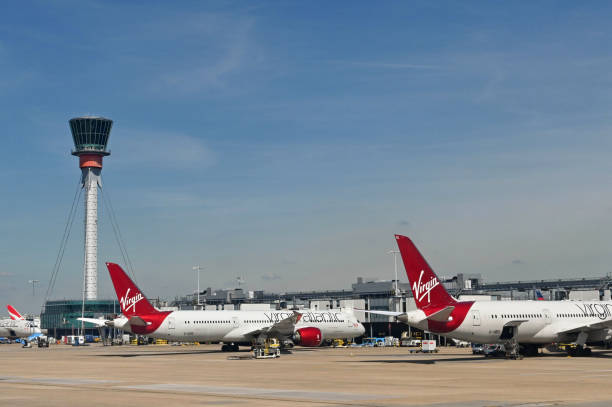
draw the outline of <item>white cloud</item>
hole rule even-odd
[[[238,72],[247,65],[251,66],[262,58],[257,54],[258,48],[253,42],[251,32],[254,23],[251,19],[237,18],[232,18],[216,15],[201,15],[194,19],[182,29],[182,35],[189,41],[198,40],[199,44],[192,47],[191,55],[185,59],[172,62],[156,78],[152,88],[157,91],[190,93],[210,89],[216,89],[225,87],[231,74]]]

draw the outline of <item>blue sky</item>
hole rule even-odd
[[[193,264],[203,265],[202,285],[229,287],[241,275],[250,289],[289,290],[349,287],[356,277],[392,278],[392,258],[384,252],[394,246],[393,232],[411,235],[440,275],[479,271],[489,281],[602,275],[611,272],[612,180],[612,50],[611,5],[606,2],[390,2],[374,5],[370,2],[129,2],[60,1],[6,4],[0,17],[0,109],[3,147],[0,151],[0,300],[31,312],[38,310],[43,296],[33,297],[27,279],[41,279],[38,294],[45,292],[79,174],[67,121],[78,114],[101,114],[115,121],[103,175],[142,289],[151,296],[171,297],[193,291]],[[79,297],[82,278],[82,212],[80,208],[53,298]],[[100,218],[100,261],[121,261],[104,206]],[[114,297],[106,270],[100,266],[100,297]]]

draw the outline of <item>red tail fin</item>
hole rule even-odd
[[[401,235],[395,235],[396,239],[404,264],[415,301],[418,308],[436,307],[451,305],[456,302],[448,293],[434,272],[409,238]]]
[[[123,315],[128,317],[136,315],[153,314],[160,313],[152,305],[119,265],[112,263],[106,263],[112,281],[120,304]]]
[[[11,319],[14,320],[23,320],[24,318],[15,308],[10,305],[7,305],[7,309]]]

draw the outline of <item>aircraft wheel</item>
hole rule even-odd
[[[224,344],[223,346],[222,344],[221,350],[222,352],[226,352],[230,351],[229,345]]]
[[[238,344],[234,344],[231,346],[232,348],[231,350],[234,352],[238,352],[239,350],[239,346]]]

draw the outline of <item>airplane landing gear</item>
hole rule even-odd
[[[239,351],[239,345],[234,343],[230,343],[232,344],[223,344],[221,349],[223,353],[224,352],[235,352]]]
[[[530,357],[539,355],[539,349],[537,345],[529,344],[519,345],[519,351],[521,355],[526,356],[530,356]]]
[[[568,356],[576,357],[577,356],[591,356],[592,353],[591,348],[586,347],[578,345],[574,348],[570,348],[567,350]]]

